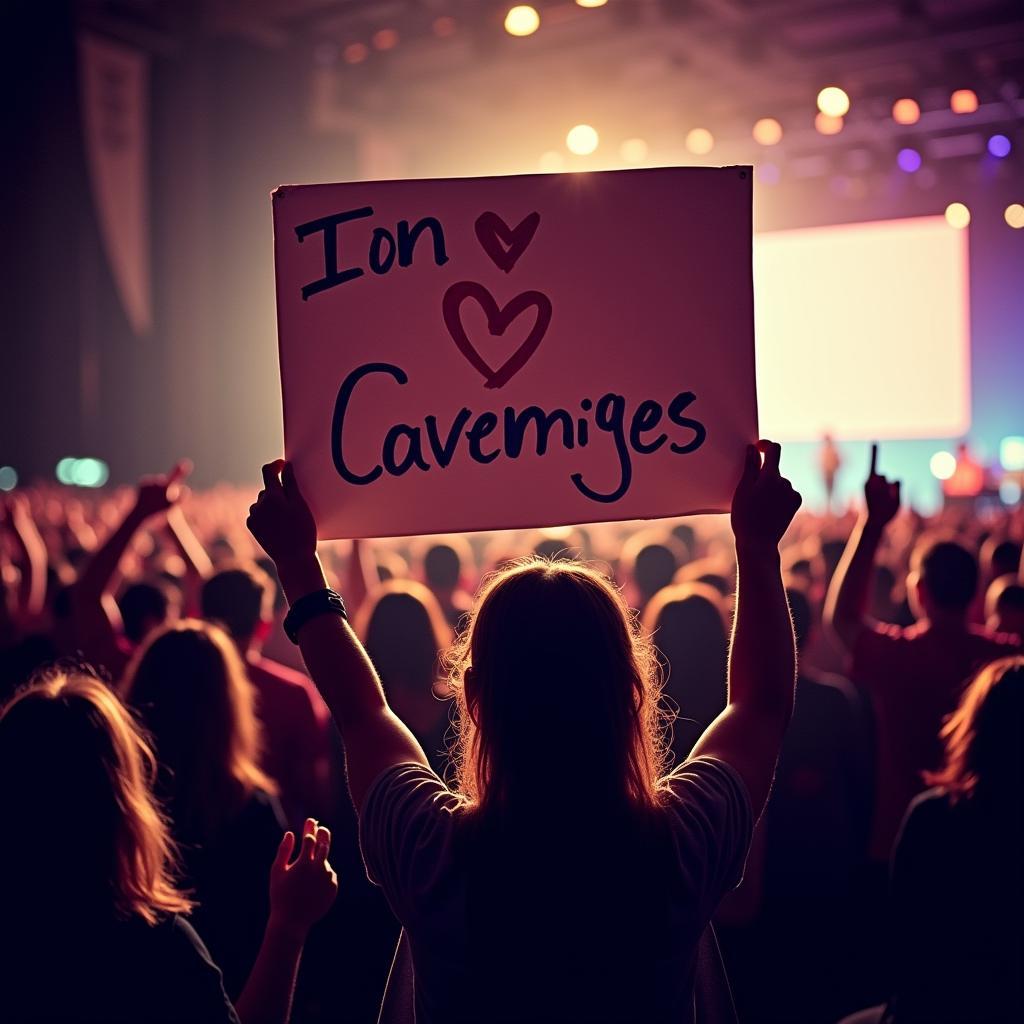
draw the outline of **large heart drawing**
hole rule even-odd
[[[506,273],[510,272],[519,258],[530,244],[540,222],[540,214],[536,211],[528,215],[513,229],[508,227],[505,221],[494,212],[488,211],[480,215],[475,222],[475,231],[478,239],[487,254],[497,266]]]
[[[490,292],[483,286],[475,282],[463,281],[450,286],[444,296],[442,306],[444,321],[453,340],[463,356],[484,378],[486,388],[500,388],[522,368],[536,350],[545,334],[552,316],[552,306],[548,297],[537,291],[526,291],[516,296],[502,308],[498,306]],[[492,369],[470,340],[462,323],[460,306],[468,298],[475,299],[485,312],[491,337],[503,335],[509,325],[531,306],[537,309],[536,321],[526,339],[499,369]]]

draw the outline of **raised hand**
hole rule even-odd
[[[781,445],[761,439],[756,445],[748,445],[743,472],[733,497],[731,523],[738,548],[776,549],[802,502],[801,496],[780,473]]]
[[[331,832],[311,818],[305,821],[302,840],[296,860],[289,862],[295,847],[295,834],[289,830],[283,837],[271,869],[270,882],[271,923],[296,935],[305,936],[311,927],[327,913],[336,898],[338,887],[337,875],[327,859],[331,843]]]
[[[187,460],[181,460],[167,474],[143,478],[138,485],[135,506],[136,515],[146,518],[167,511],[176,505],[188,490],[180,482],[192,471],[192,464]]]
[[[315,555],[317,534],[314,518],[297,485],[291,465],[283,460],[276,460],[262,467],[264,487],[259,493],[255,502],[250,508],[246,524],[251,533],[278,566]]]
[[[872,443],[870,470],[864,489],[868,522],[878,527],[884,527],[896,516],[900,507],[900,481],[890,480],[878,474],[876,470],[878,447],[877,443]]]

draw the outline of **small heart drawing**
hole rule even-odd
[[[506,273],[510,271],[531,242],[540,222],[540,214],[536,211],[526,216],[514,229],[510,229],[504,220],[495,213],[488,211],[480,215],[475,222],[475,231],[478,239],[487,254],[497,266]]]
[[[442,306],[443,317],[448,331],[462,355],[484,378],[486,388],[500,388],[510,380],[525,364],[537,349],[546,332],[552,316],[552,306],[548,297],[537,291],[526,291],[516,296],[500,310],[489,290],[475,282],[463,281],[450,286],[444,296]],[[468,298],[474,299],[484,310],[491,337],[502,336],[507,328],[522,313],[533,306],[537,312],[536,319],[528,336],[504,364],[495,370],[483,358],[468,337],[461,318],[461,305]]]

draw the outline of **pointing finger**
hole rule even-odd
[[[869,475],[871,476],[875,476],[877,472],[877,463],[878,445],[875,441],[871,446],[870,466]]]

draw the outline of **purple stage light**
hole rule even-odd
[[[897,158],[897,162],[900,169],[907,173],[913,173],[919,170],[922,164],[922,159],[920,153],[914,149],[910,148],[904,148],[899,151]]]
[[[1011,144],[1009,138],[1002,134],[995,134],[989,138],[987,146],[989,152],[993,157],[1000,158],[1006,157],[1011,152]]]

